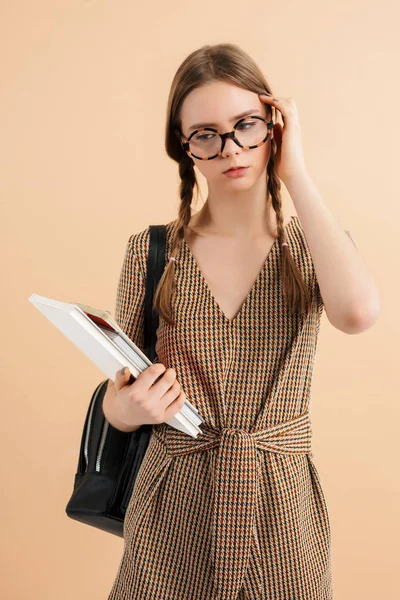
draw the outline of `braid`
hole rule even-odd
[[[297,311],[299,307],[302,312],[308,311],[310,299],[308,289],[300,272],[291,254],[288,246],[282,244],[287,241],[286,232],[283,223],[282,203],[280,190],[281,186],[280,180],[276,173],[275,166],[276,142],[272,138],[270,156],[267,168],[267,201],[271,196],[271,204],[276,214],[277,230],[277,235],[282,258],[281,262],[282,266],[282,290],[285,298],[293,313]]]
[[[180,253],[186,230],[191,218],[191,207],[193,196],[193,190],[197,183],[194,168],[194,163],[185,152],[180,159],[179,164],[179,174],[181,179],[180,190],[180,194],[181,200],[177,222],[172,236],[170,257],[175,257]],[[175,278],[175,261],[169,261],[165,268],[154,297],[154,306],[156,309],[171,326],[174,324],[171,312],[171,301],[174,288]],[[164,285],[166,289],[163,291]]]

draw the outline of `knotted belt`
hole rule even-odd
[[[202,425],[202,432],[196,439],[169,426],[163,430],[162,438],[169,456],[176,456],[203,451],[219,447],[219,451],[215,459],[211,461],[213,468],[214,491],[213,544],[215,563],[215,600],[236,600],[242,586],[248,564],[254,527],[258,485],[258,450],[283,454],[304,454],[311,453],[311,425],[308,412],[292,420],[253,432],[232,428],[217,429]]]

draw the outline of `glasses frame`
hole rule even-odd
[[[250,115],[241,118],[234,126],[234,127],[230,132],[223,133],[214,128],[206,127],[198,129],[192,132],[188,139],[180,132],[176,132],[181,136],[185,137],[187,141],[185,142],[181,142],[183,149],[196,159],[203,160],[211,160],[221,155],[224,149],[227,138],[232,139],[238,146],[245,149],[253,149],[261,146],[266,142],[270,135],[270,131],[274,125],[273,118],[269,121],[262,117],[255,115]],[[263,141],[256,145],[246,146],[241,145],[235,134],[236,128],[244,121],[249,119],[258,119],[263,121],[267,124],[268,132]],[[202,131],[210,131],[218,134],[221,139],[221,150],[216,154],[208,158],[199,157],[190,151],[190,139],[196,134]]]

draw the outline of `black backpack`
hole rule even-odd
[[[152,424],[146,424],[132,432],[121,432],[106,421],[101,407],[108,383],[107,379],[97,386],[90,401],[82,434],[77,471],[75,475],[73,493],[65,509],[68,516],[73,519],[113,534],[123,537],[123,531],[125,512],[130,500],[137,475],[148,446],[152,432]],[[147,269],[144,314],[144,353],[153,362],[155,358],[156,332],[159,322],[158,312],[152,308],[154,294],[165,267],[166,225],[151,225]]]

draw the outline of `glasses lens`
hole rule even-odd
[[[253,146],[261,143],[266,138],[268,131],[267,125],[265,121],[258,119],[247,118],[238,125],[235,131],[236,138],[242,146]],[[214,156],[220,152],[222,145],[222,141],[219,135],[215,132],[205,130],[201,130],[194,135],[189,144],[190,151],[196,156],[200,158],[207,158]]]
[[[266,122],[259,119],[253,119],[249,118],[244,121],[237,126],[236,131],[236,137],[240,143],[244,146],[251,146],[256,145],[262,142],[266,137],[268,132],[268,128]]]
[[[200,158],[203,159],[216,155],[221,149],[221,141],[220,135],[215,132],[205,130],[201,130],[195,134],[189,143],[189,148],[191,153]]]

